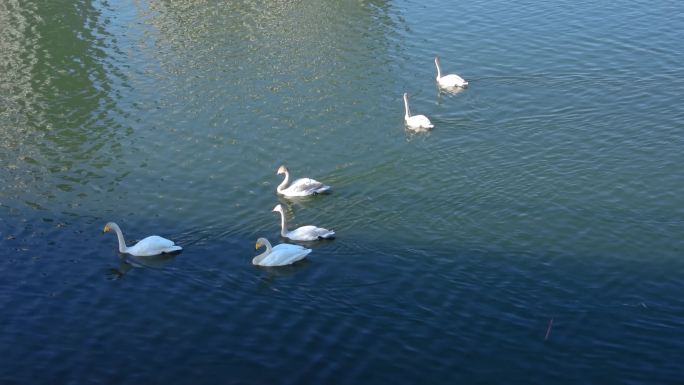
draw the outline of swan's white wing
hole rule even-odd
[[[147,256],[158,255],[164,253],[169,253],[183,250],[180,246],[175,245],[173,241],[167,239],[159,236],[154,235],[145,238],[133,246],[126,249],[128,253],[135,256]]]
[[[287,188],[282,191],[282,194],[292,196],[302,196],[311,195],[317,193],[321,193],[326,191],[330,189],[330,187],[316,180],[308,178],[302,178],[296,180]]]
[[[458,75],[454,74],[450,74],[440,78],[439,81],[440,86],[445,87],[464,87],[468,85],[468,82]]]
[[[424,128],[422,129],[432,128],[434,127],[430,121],[426,116],[422,115],[415,115],[410,117],[406,120],[406,124],[411,128],[417,129]]]
[[[335,232],[327,229],[309,225],[300,227],[287,233],[287,237],[293,240],[306,241],[312,241],[317,240],[322,238],[327,239],[334,238]]]
[[[272,248],[271,252],[258,264],[262,266],[280,266],[292,264],[306,257],[312,250],[297,245],[285,244],[280,244]]]

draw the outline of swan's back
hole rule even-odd
[[[261,266],[280,266],[292,264],[305,258],[312,250],[297,245],[285,244],[280,244],[272,248],[271,252],[257,264]]]
[[[458,75],[454,74],[450,74],[439,78],[439,82],[441,86],[448,87],[464,87],[468,85],[468,82],[464,79]]]
[[[331,239],[335,237],[335,231],[310,225],[306,225],[298,228],[287,233],[288,238],[295,240],[308,241],[314,241],[320,239]]]
[[[432,128],[434,127],[430,121],[426,116],[422,115],[415,115],[406,119],[406,123],[410,128],[417,129],[421,129],[419,128],[426,129]]]
[[[302,196],[309,195],[317,193],[322,193],[328,191],[330,187],[314,179],[308,178],[301,178],[296,180],[288,187],[282,191],[285,195],[298,196]]]
[[[133,246],[127,248],[127,253],[138,256],[150,256],[174,252],[182,250],[180,246],[175,245],[174,241],[155,235],[144,238]]]

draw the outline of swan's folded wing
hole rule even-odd
[[[295,240],[308,241],[317,240],[319,236],[318,234],[317,227],[313,226],[303,226],[289,232],[288,233],[288,238]]]
[[[467,83],[463,78],[458,75],[454,74],[449,74],[451,75],[444,76],[442,81],[441,82],[447,85],[452,86],[461,86],[467,84]]]
[[[309,225],[300,227],[287,233],[287,237],[294,240],[307,241],[312,241],[317,240],[321,238],[327,239],[331,239],[335,237],[335,232],[324,228],[321,228],[314,226]]]
[[[335,236],[335,232],[334,230],[330,230],[323,228],[318,228],[318,237],[325,239],[333,239]]]
[[[280,266],[292,264],[302,259],[312,251],[311,249],[307,249],[297,245],[281,244],[273,248],[270,254],[258,264],[262,266]]]
[[[139,256],[149,256],[161,254],[165,252],[171,252],[167,250],[174,249],[170,251],[178,251],[173,247],[175,246],[174,242],[165,238],[158,236],[154,235],[143,239],[133,246],[128,248],[128,253]]]
[[[434,127],[430,121],[426,116],[422,115],[414,115],[409,118],[406,122],[409,127],[415,129],[419,129],[432,128]]]
[[[291,186],[286,189],[294,193],[317,192],[327,191],[330,187],[316,180],[308,178],[302,178],[293,182]]]

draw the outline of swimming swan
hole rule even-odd
[[[259,249],[262,245],[266,247],[266,251],[263,253],[253,258],[252,262],[254,265],[265,266],[278,266],[289,265],[305,258],[312,250],[297,245],[287,244],[279,244],[274,247],[272,247],[269,241],[265,238],[258,238],[256,242],[255,249]]]
[[[117,236],[119,245],[119,252],[136,256],[150,256],[168,253],[178,252],[182,250],[181,246],[175,245],[173,241],[155,235],[144,238],[133,246],[127,247],[121,230],[117,224],[113,222],[109,222],[104,227],[103,232],[109,232],[110,230],[114,230]]]
[[[404,93],[403,96],[405,108],[405,122],[408,127],[412,129],[430,129],[434,127],[428,118],[424,115],[420,115],[410,116],[410,112],[407,93]]]
[[[300,227],[294,230],[290,231],[287,230],[287,220],[281,204],[277,204],[272,211],[279,212],[281,217],[281,236],[296,241],[313,241],[321,239],[333,239],[335,236],[335,232],[327,229],[309,225]]]
[[[446,76],[441,76],[440,60],[438,56],[436,56],[434,61],[437,69],[437,73],[436,80],[439,86],[443,88],[450,88],[461,87],[463,88],[468,86],[468,82],[466,81],[458,75],[454,74],[444,75]]]
[[[307,196],[327,192],[331,187],[326,185],[313,179],[307,178],[296,179],[289,187],[287,187],[289,180],[289,170],[282,164],[277,171],[277,175],[285,174],[285,178],[281,184],[277,188],[276,192],[285,196],[296,197]]]

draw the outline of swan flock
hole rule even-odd
[[[114,231],[117,236],[119,253],[137,256],[150,256],[177,253],[184,249],[171,240],[155,235],[149,236],[141,240],[131,247],[127,246],[122,232],[119,226],[113,222],[108,222],[102,232]],[[313,250],[298,245],[283,243],[273,246],[265,237],[261,237],[256,240],[255,249],[266,247],[265,251],[252,259],[252,264],[260,266],[280,266],[292,264],[305,258]],[[330,191],[331,187],[311,178],[300,178],[290,182],[290,171],[282,164],[275,174],[285,176],[276,189],[276,193],[286,198],[305,197],[326,193]],[[283,206],[279,203],[271,210],[280,214],[281,224],[280,235],[284,238],[294,241],[301,241],[308,242],[335,238],[335,231],[310,225],[302,226],[292,230],[287,229],[287,219]],[[413,130],[428,130],[434,127],[431,121],[424,115],[411,115],[408,93],[403,93],[405,113],[404,117],[406,126]],[[436,79],[439,88],[444,89],[464,88],[468,86],[468,82],[458,75],[454,74],[442,75],[439,56],[434,59],[437,72]]]

